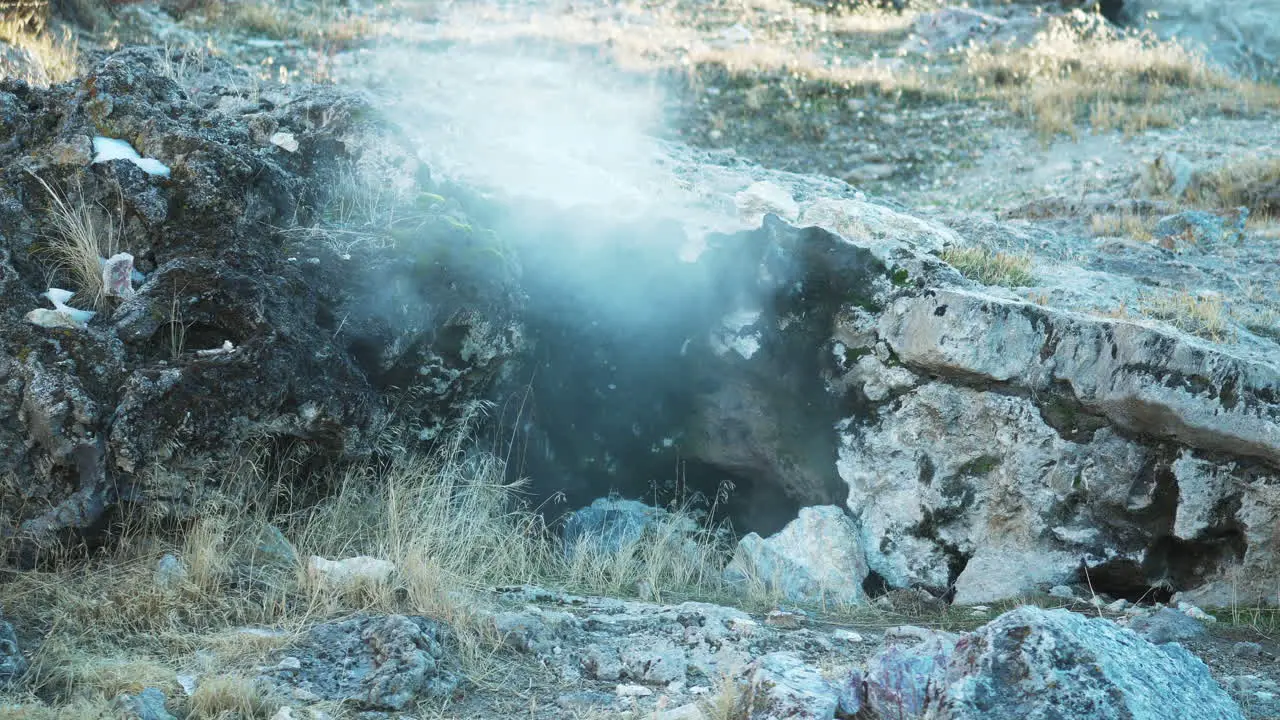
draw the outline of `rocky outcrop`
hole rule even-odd
[[[215,58],[174,78],[175,58],[165,50],[132,48],[104,57],[83,79],[41,90],[15,81],[0,82],[0,368],[0,525],[5,534],[39,539],[64,529],[93,529],[120,502],[144,503],[179,517],[203,498],[235,487],[226,481],[250,445],[270,456],[287,450],[305,463],[365,458],[382,443],[403,447],[431,438],[461,417],[522,345],[512,313],[519,301],[500,271],[472,283],[466,267],[486,244],[445,199],[428,193],[430,179],[407,147],[364,99],[330,89],[263,86]],[[69,274],[50,252],[79,231],[86,263],[127,250],[137,271],[111,298],[95,298],[91,273]],[[51,269],[55,281],[76,293],[71,306],[98,311],[87,323],[30,321],[27,313],[41,307]],[[414,207],[414,223],[390,227],[386,217],[371,217],[375,205],[393,216],[396,205]]]
[[[1244,717],[1237,705],[1210,676],[1207,666],[1178,644],[1154,645],[1105,619],[1091,619],[1063,610],[1046,611],[1029,606],[1010,611],[980,629],[956,639],[938,636],[908,650],[890,647],[871,660],[862,682],[862,698],[869,718],[990,719],[1081,717],[1150,720],[1168,717],[1171,708],[1190,717],[1236,720]]]
[[[265,682],[299,699],[343,702],[368,710],[394,711],[405,710],[424,698],[449,699],[459,680],[443,667],[442,629],[431,621],[421,618],[393,615],[384,617],[360,617],[314,626],[302,643],[264,677]]]

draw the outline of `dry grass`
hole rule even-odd
[[[999,285],[1009,287],[1024,287],[1032,284],[1034,278],[1031,272],[1032,258],[1028,255],[1018,255],[992,251],[983,247],[945,249],[940,255],[941,259],[954,267],[964,276],[987,285]]]
[[[101,261],[118,253],[118,232],[111,221],[103,222],[90,204],[74,202],[59,192],[43,179],[32,174],[49,195],[51,202],[48,212],[55,234],[43,252],[52,260],[57,270],[67,273],[74,286],[76,297],[89,302],[95,307],[102,307],[105,300]]]
[[[0,58],[0,78],[15,77],[31,84],[45,86],[69,81],[77,76],[79,69],[79,54],[77,42],[67,30],[57,34],[47,28],[37,32],[30,30],[25,23],[0,19],[0,45],[7,44],[13,46],[25,58],[11,68]]]
[[[204,4],[204,20],[212,26],[231,29],[276,40],[298,40],[311,47],[328,51],[338,51],[350,48],[365,40],[385,32],[386,28],[382,24],[367,16],[351,12],[332,2],[319,2],[312,9],[304,12],[267,0],[242,0],[228,3],[211,2]]]
[[[1155,225],[1155,218],[1133,213],[1101,213],[1090,216],[1090,227],[1092,234],[1096,237],[1122,237],[1148,243],[1154,240],[1152,233]]]
[[[209,678],[198,686],[189,701],[188,720],[268,720],[280,706],[265,697],[251,678],[234,675]]]
[[[487,612],[487,589],[493,586],[532,583],[633,597],[645,585],[651,598],[709,596],[722,592],[719,573],[728,555],[720,536],[677,514],[658,524],[642,539],[613,552],[598,544],[579,543],[570,553],[522,497],[520,484],[507,482],[502,460],[473,446],[468,430],[487,407],[477,404],[427,457],[399,453],[387,466],[352,469],[338,480],[336,492],[304,511],[271,510],[278,487],[291,479],[275,477],[249,452],[242,467],[228,469],[221,498],[250,497],[248,502],[209,501],[175,541],[152,519],[140,519],[119,529],[117,545],[108,553],[91,555],[75,547],[45,554],[42,570],[24,571],[0,586],[0,603],[10,621],[43,639],[24,684],[60,708],[88,706],[121,693],[159,686],[193,718],[269,717],[273,703],[241,676],[247,669],[265,663],[317,622],[359,611],[412,613],[438,619],[450,629],[450,654],[472,683],[497,688],[509,677],[511,662]],[[391,582],[351,589],[318,583],[300,567],[256,567],[251,564],[268,521],[282,528],[303,560],[313,554],[335,559],[367,554],[393,562],[397,569]],[[175,682],[179,668],[200,666],[197,694],[184,702]],[[166,553],[179,559],[185,571],[167,583],[157,582],[157,565]],[[259,489],[234,493],[232,485]]]
[[[1045,140],[1063,132],[1075,136],[1077,127],[1087,120],[1098,130],[1121,129],[1131,134],[1153,127],[1166,127],[1181,122],[1181,108],[1197,103],[1237,101],[1247,106],[1274,106],[1280,98],[1280,94],[1268,86],[1237,82],[1207,63],[1200,55],[1177,43],[1161,41],[1148,34],[1114,33],[1099,19],[1078,15],[1053,20],[1029,47],[1011,49],[975,48],[965,54],[964,69],[976,95],[1004,99],[1014,110],[1031,121]]]
[[[1188,191],[1188,200],[1198,205],[1210,207],[1231,207],[1244,206],[1261,215],[1257,222],[1263,222],[1269,216],[1280,214],[1280,157],[1247,158],[1227,163],[1215,169],[1198,173]]]
[[[1155,293],[1142,296],[1139,301],[1143,314],[1162,320],[1183,331],[1216,342],[1223,342],[1231,337],[1231,313],[1222,297],[1218,295],[1205,295],[1182,292],[1178,293]]]

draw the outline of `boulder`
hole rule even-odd
[[[364,709],[378,711],[400,711],[408,709],[420,700],[450,698],[459,680],[444,667],[445,657],[443,646],[444,630],[434,622],[423,618],[391,615],[383,617],[359,617],[317,625],[311,629],[301,643],[289,651],[299,661],[271,671],[263,679],[270,684],[296,692],[304,691],[324,700],[349,703]]]
[[[871,660],[862,680],[862,697],[872,719],[991,720],[1062,717],[1082,717],[1122,720],[1157,720],[1168,717],[1171,707],[1181,716],[1220,720],[1241,720],[1245,717],[1235,702],[1212,677],[1206,665],[1177,644],[1155,645],[1105,619],[1085,617],[1065,610],[1045,610],[1027,606],[1007,612],[983,627],[956,640],[939,638],[908,649],[889,647]]]
[[[734,558],[724,573],[726,581],[733,585],[760,584],[765,591],[793,602],[820,602],[838,605],[857,605],[866,601],[863,584],[869,574],[857,527],[842,508],[834,506],[802,507],[798,517],[779,532],[765,539],[754,533],[747,534],[739,543]]]

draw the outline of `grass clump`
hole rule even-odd
[[[58,34],[47,28],[35,30],[28,23],[17,20],[0,18],[0,43],[14,46],[23,58],[11,67],[0,59],[0,78],[15,77],[33,85],[48,86],[68,81],[76,77],[79,71],[79,57],[78,44],[68,30]]]
[[[1217,295],[1204,295],[1182,292],[1145,295],[1139,299],[1143,314],[1165,321],[1176,328],[1193,335],[1216,342],[1223,342],[1231,336],[1231,314],[1223,298]]]
[[[43,253],[52,259],[56,269],[66,273],[74,285],[77,298],[88,301],[95,307],[102,307],[105,299],[101,260],[115,255],[118,251],[118,231],[110,221],[103,222],[92,206],[82,202],[74,202],[59,192],[43,179],[32,174],[49,195],[51,202],[48,213],[55,233]]]
[[[1153,231],[1155,226],[1155,218],[1134,213],[1100,213],[1090,216],[1090,227],[1092,234],[1096,237],[1122,237],[1149,243],[1154,241]]]
[[[1225,164],[1215,169],[1198,174],[1188,191],[1188,199],[1198,205],[1212,207],[1231,207],[1244,206],[1263,217],[1280,213],[1280,157],[1265,158],[1250,158]]]
[[[1034,278],[1030,270],[1032,262],[1031,255],[995,252],[983,247],[970,247],[968,248],[948,248],[941,253],[940,258],[957,269],[963,276],[987,285],[997,285],[1009,287],[1025,287],[1033,284]]]
[[[1045,141],[1062,132],[1076,136],[1076,127],[1087,121],[1098,130],[1121,129],[1128,133],[1178,124],[1182,115],[1169,103],[1176,94],[1182,100],[1191,91],[1206,99],[1234,99],[1253,104],[1274,104],[1280,95],[1260,85],[1237,82],[1209,63],[1201,55],[1176,42],[1163,41],[1148,33],[1116,32],[1099,17],[1078,12],[1066,17],[1053,19],[1029,46],[1017,48],[974,48],[965,53],[964,72],[976,95],[1005,100],[1017,112],[1030,120]]]

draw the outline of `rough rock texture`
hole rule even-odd
[[[176,84],[166,50],[132,48],[103,57],[83,79],[42,91],[12,80],[0,85],[0,353],[0,531],[36,539],[65,528],[90,529],[119,502],[140,502],[181,515],[211,489],[199,477],[223,479],[246,444],[322,461],[366,456],[386,435],[392,403],[407,431],[393,437],[400,446],[431,437],[481,393],[521,344],[510,314],[516,302],[498,272],[482,283],[468,282],[465,257],[472,230],[446,214],[438,196],[416,210],[421,221],[361,250],[358,260],[324,227],[352,223],[361,186],[372,183],[386,197],[412,202],[429,179],[410,151],[364,100],[332,89],[267,86],[250,93],[247,75],[213,59]],[[124,301],[110,297],[84,329],[46,329],[22,319],[41,304],[51,266],[47,246],[56,239],[49,194],[43,184],[93,213],[105,256],[124,249],[136,260],[138,288]],[[116,138],[169,167],[169,176],[151,176],[127,159],[94,163],[90,140],[96,136]],[[290,153],[266,138],[287,129],[300,145]],[[55,272],[55,281],[75,292],[74,279]],[[336,209],[332,189],[342,186],[346,195]],[[84,309],[93,297],[80,296],[70,304]]]
[[[296,696],[346,702],[371,710],[405,710],[418,700],[448,698],[457,686],[458,679],[440,666],[444,655],[441,630],[434,622],[421,618],[393,615],[382,617],[360,617],[318,625],[311,629],[304,643],[289,650],[297,662],[283,662],[264,678],[268,683],[284,688]]]
[[[1091,619],[1063,610],[1047,611],[1027,606],[1006,613],[989,624],[954,641],[936,638],[910,650],[887,650],[872,660],[864,681],[864,693],[873,718],[1040,720],[1068,717],[1146,720],[1166,719],[1173,707],[1180,716],[1220,720],[1244,718],[1238,706],[1210,676],[1206,665],[1177,644],[1155,645],[1105,619]]]
[[[732,584],[759,583],[770,593],[775,593],[793,602],[829,603],[835,605],[857,605],[866,600],[863,584],[869,573],[856,526],[843,509],[835,506],[802,507],[797,518],[779,532],[765,539],[752,532],[739,542],[734,559],[725,571],[725,579]]]
[[[28,667],[28,662],[21,650],[12,626],[6,621],[0,619],[0,689],[21,677]]]
[[[1280,70],[1280,33],[1274,20],[1275,6],[1270,0],[1235,0],[1223,3],[1210,0],[1125,0],[1125,14],[1135,25],[1151,28],[1163,37],[1176,37],[1187,43],[1206,49],[1214,60],[1250,77],[1276,77]]]

